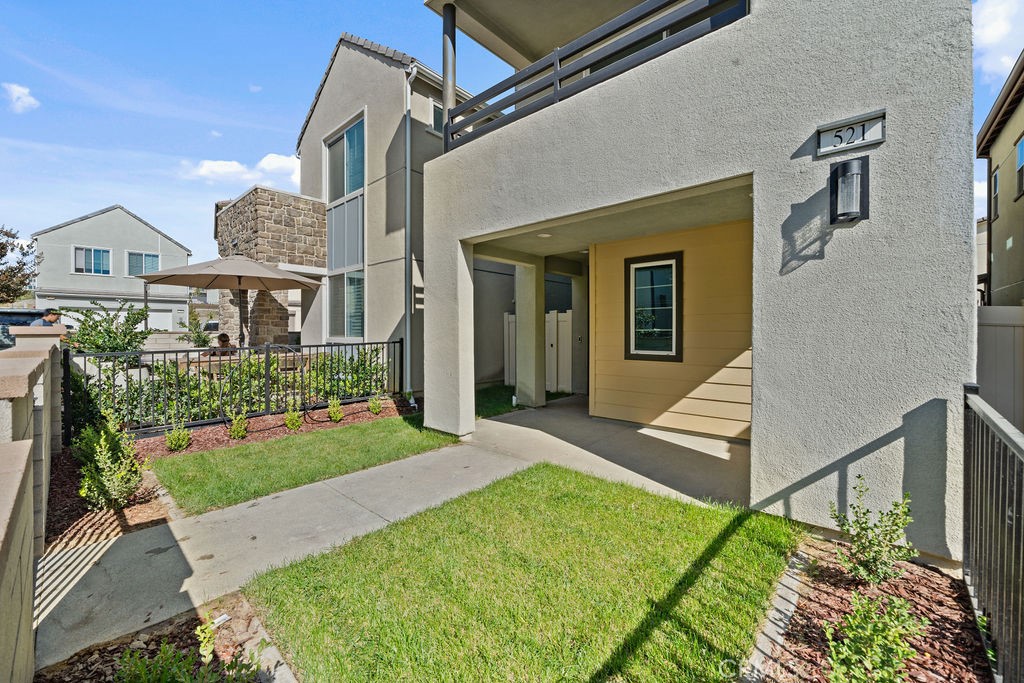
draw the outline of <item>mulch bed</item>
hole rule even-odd
[[[237,652],[256,647],[260,639],[258,635],[259,623],[251,606],[239,593],[233,593],[205,605],[194,612],[187,612],[156,625],[111,641],[86,648],[64,661],[37,672],[34,678],[35,683],[65,683],[86,681],[104,683],[114,681],[118,660],[126,649],[135,649],[151,657],[159,650],[161,643],[165,641],[179,649],[199,653],[195,629],[201,623],[199,615],[209,612],[212,620],[224,613],[232,618],[215,630],[215,656],[222,662],[229,661]]]
[[[353,424],[402,415],[414,412],[405,402],[398,404],[390,399],[382,401],[383,409],[377,416],[371,413],[366,402],[355,403],[344,405],[345,416],[340,423],[330,422],[326,408],[305,412],[302,427],[294,433],[285,427],[283,414],[270,415],[248,418],[248,434],[245,439],[235,440],[229,438],[227,425],[219,424],[194,429],[191,433],[191,442],[188,448],[175,452],[168,451],[163,435],[137,440],[137,450],[140,456],[154,458],[171,457],[187,453],[200,452],[267,441],[291,435],[343,427]]]
[[[872,597],[893,596],[910,601],[912,612],[930,621],[923,635],[910,641],[917,654],[906,663],[909,681],[989,682],[993,680],[964,583],[936,569],[905,562],[899,565],[905,570],[902,576],[876,587],[855,583],[836,561],[835,543],[812,539],[801,548],[810,560],[809,568],[801,575],[800,597],[796,611],[785,634],[783,648],[777,645],[772,657],[776,670],[769,673],[764,680],[776,682],[805,681],[827,682],[828,645],[823,630],[825,621],[836,622],[850,611],[850,596],[853,591]]]
[[[170,518],[167,507],[157,496],[159,484],[150,470],[143,473],[143,484],[125,509],[117,512],[105,510],[95,511],[88,508],[85,500],[79,495],[80,471],[78,463],[66,449],[52,460],[47,508],[46,533],[46,552],[82,546],[99,541],[118,537],[122,534],[169,522]]]

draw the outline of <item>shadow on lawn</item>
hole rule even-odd
[[[674,609],[732,537],[754,513],[750,510],[743,510],[738,512],[706,547],[699,557],[694,560],[665,596],[653,603],[642,621],[628,634],[600,668],[589,679],[590,683],[600,683],[610,680],[615,680],[624,673],[630,662],[642,647],[665,622],[674,622],[683,630],[689,631],[688,635],[699,641],[705,649],[724,656],[720,650],[708,642],[703,636],[672,614]],[[677,660],[676,664],[682,667],[683,663]]]

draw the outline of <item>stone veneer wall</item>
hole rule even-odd
[[[215,231],[220,256],[228,256],[237,253],[265,263],[284,263],[315,268],[326,268],[327,237],[325,204],[318,200],[257,186],[233,201],[218,202],[216,206]],[[248,314],[247,344],[288,343],[288,291],[260,292],[247,292]],[[233,342],[237,343],[240,328],[238,290],[221,291],[219,306],[220,331],[229,334]]]

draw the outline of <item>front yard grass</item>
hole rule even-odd
[[[421,414],[407,417],[384,418],[350,425],[343,428],[289,436],[273,440],[228,448],[156,459],[152,463],[154,473],[179,506],[188,514],[196,514],[250,500],[269,494],[378,465],[455,443],[456,437],[424,428]]]
[[[752,645],[778,579],[803,533],[793,522],[737,508],[695,506],[544,463],[331,551],[261,575],[243,589],[304,679],[311,681],[538,681],[542,680],[689,681],[731,680]]]

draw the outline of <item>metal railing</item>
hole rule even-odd
[[[964,511],[964,573],[976,611],[983,617],[984,632],[995,655],[994,671],[1004,682],[1024,682],[1024,435],[977,395],[977,385],[967,385],[965,410]]]
[[[450,150],[618,75],[749,15],[749,0],[647,0],[612,20],[576,39],[450,110],[444,129],[445,152]]]
[[[262,346],[227,349],[201,349],[115,353],[76,353],[64,348],[64,441],[67,446],[73,437],[74,411],[112,411],[120,424],[131,433],[159,432],[180,424],[188,427],[216,423],[236,414],[258,416],[284,412],[290,408],[301,410],[326,406],[331,398],[350,403],[373,396],[401,393],[403,386],[403,339],[388,342],[291,346],[266,344]]]

